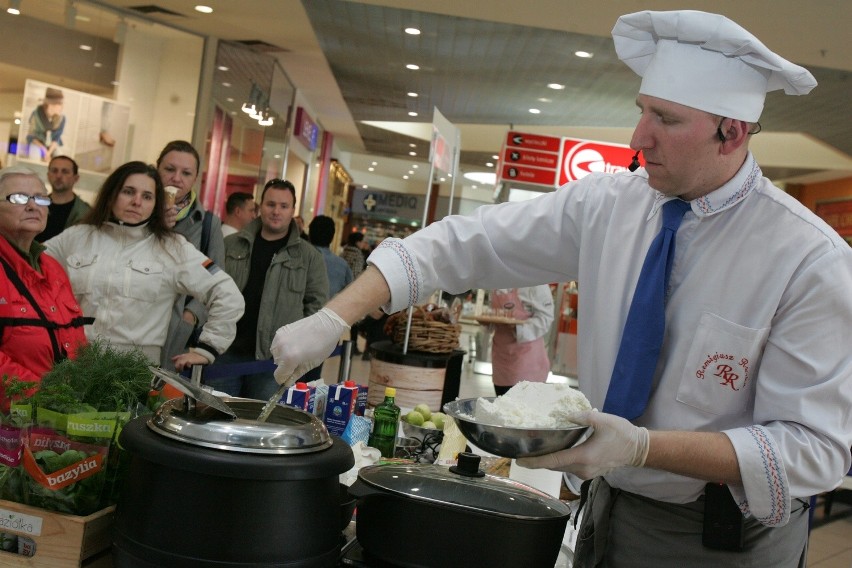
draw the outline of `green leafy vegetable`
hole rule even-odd
[[[37,406],[68,414],[91,411],[122,412],[146,402],[152,378],[147,357],[140,350],[122,351],[114,348],[107,342],[96,340],[77,350],[76,360],[67,359],[54,366],[43,378],[38,392],[34,397]]]

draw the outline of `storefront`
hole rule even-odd
[[[205,207],[221,215],[228,195],[236,190],[257,194],[267,179],[287,178],[300,190],[298,211],[309,219],[324,197],[319,183],[328,179],[330,168],[331,138],[311,116],[309,102],[299,98],[292,83],[274,56],[243,44],[199,36],[146,19],[142,12],[122,11],[76,1],[68,10],[65,3],[45,3],[16,15],[0,12],[5,41],[0,44],[0,61],[4,61],[0,81],[0,164],[26,163],[46,178],[46,165],[52,155],[69,155],[80,165],[80,179],[74,190],[90,203],[107,174],[123,162],[138,160],[153,163],[168,140],[190,140],[203,158],[198,190]],[[60,142],[48,153],[33,142],[33,133],[43,126],[33,120],[54,101],[51,110],[63,124],[60,132],[48,133]],[[19,49],[32,44],[34,38],[50,38],[50,49]],[[303,125],[298,137],[292,135],[294,123]]]

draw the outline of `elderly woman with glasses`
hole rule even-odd
[[[155,365],[159,363],[166,338],[170,313],[178,296],[191,295],[203,304],[208,316],[196,346],[174,356],[170,361],[178,371],[193,365],[212,363],[218,355],[226,350],[234,338],[237,320],[243,315],[243,297],[231,278],[190,243],[167,226],[163,184],[155,168],[137,160],[120,166],[104,181],[92,210],[82,223],[69,228],[45,243],[49,254],[60,260],[68,272],[75,293],[85,314],[95,316],[95,324],[86,328],[87,337],[105,337],[117,348],[139,347]]]
[[[14,377],[25,382],[39,383],[43,374],[52,368],[55,362],[74,355],[77,347],[85,342],[83,313],[74,297],[68,277],[56,260],[42,253],[46,249],[33,238],[45,229],[50,201],[43,183],[33,170],[19,165],[0,170],[0,237],[0,263],[3,269],[0,275],[0,403],[0,412],[8,412],[10,401],[5,388]]]

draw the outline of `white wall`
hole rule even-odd
[[[119,57],[117,100],[130,105],[130,142],[126,159],[154,162],[163,146],[170,140],[178,139],[191,140],[203,45],[203,40],[194,36],[174,37],[146,33],[146,29],[129,27]]]

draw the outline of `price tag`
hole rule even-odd
[[[6,509],[0,508],[0,532],[9,531],[34,536],[41,536],[43,518],[36,516],[24,514]]]

